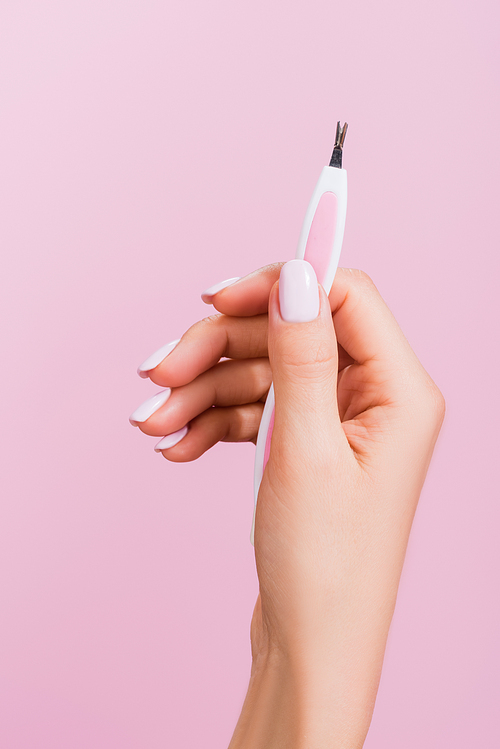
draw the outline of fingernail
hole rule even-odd
[[[186,425],[179,430],[163,437],[154,447],[155,452],[161,452],[161,451],[172,447],[182,440],[188,432],[188,425]]]
[[[141,404],[132,414],[129,418],[130,423],[134,426],[145,421],[161,407],[166,403],[171,394],[171,389],[169,388],[156,394]]]
[[[175,347],[179,343],[180,339],[177,339],[163,346],[151,355],[138,367],[137,372],[141,378],[148,378],[148,372],[158,366]]]
[[[311,264],[304,260],[295,259],[286,263],[282,268],[279,281],[279,300],[281,316],[284,321],[293,323],[313,321],[319,314],[319,294],[317,278],[314,270]]]
[[[223,289],[231,285],[240,279],[240,277],[234,277],[221,282],[212,286],[207,289],[202,293],[201,297],[204,302],[210,303],[212,297],[217,293]]]

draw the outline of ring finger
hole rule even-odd
[[[261,402],[244,405],[221,408],[214,407],[208,409],[191,421],[186,435],[176,444],[170,448],[160,450],[165,458],[174,462],[187,462],[195,460],[219,441],[232,442],[255,442],[264,406]]]

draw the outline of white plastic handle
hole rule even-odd
[[[314,268],[318,279],[328,295],[333,283],[341,252],[345,225],[347,202],[347,175],[344,169],[328,166],[323,168],[307,209],[300,236],[296,254],[296,259],[306,259]],[[265,467],[269,456],[274,415],[274,388],[271,384],[264,408],[257,438],[254,475],[254,511],[250,539],[254,544],[255,514],[258,494]]]

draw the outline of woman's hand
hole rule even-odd
[[[218,441],[255,441],[264,401],[272,378],[275,387],[276,409],[270,456],[260,488],[255,525],[255,550],[260,589],[251,627],[253,664],[249,692],[230,747],[362,747],[371,719],[385,647],[412,520],[444,413],[443,397],[417,359],[369,277],[358,271],[339,269],[328,300],[322,288],[309,283],[309,292],[319,293],[319,314],[307,322],[286,322],[286,267],[277,290],[281,264],[264,268],[208,297],[221,314],[195,324],[166,358],[148,374],[155,384],[173,388],[168,400],[139,427],[155,437],[175,433],[182,439],[162,452],[169,461],[193,460]]]

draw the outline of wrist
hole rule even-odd
[[[331,749],[362,749],[371,719],[376,692],[376,685],[372,694],[359,694],[359,683],[350,683],[349,674],[341,673],[336,669],[318,669],[311,662],[308,674],[304,673],[299,659],[295,661],[277,652],[253,660],[250,682],[244,705],[230,745],[229,749],[321,749],[327,746]]]

